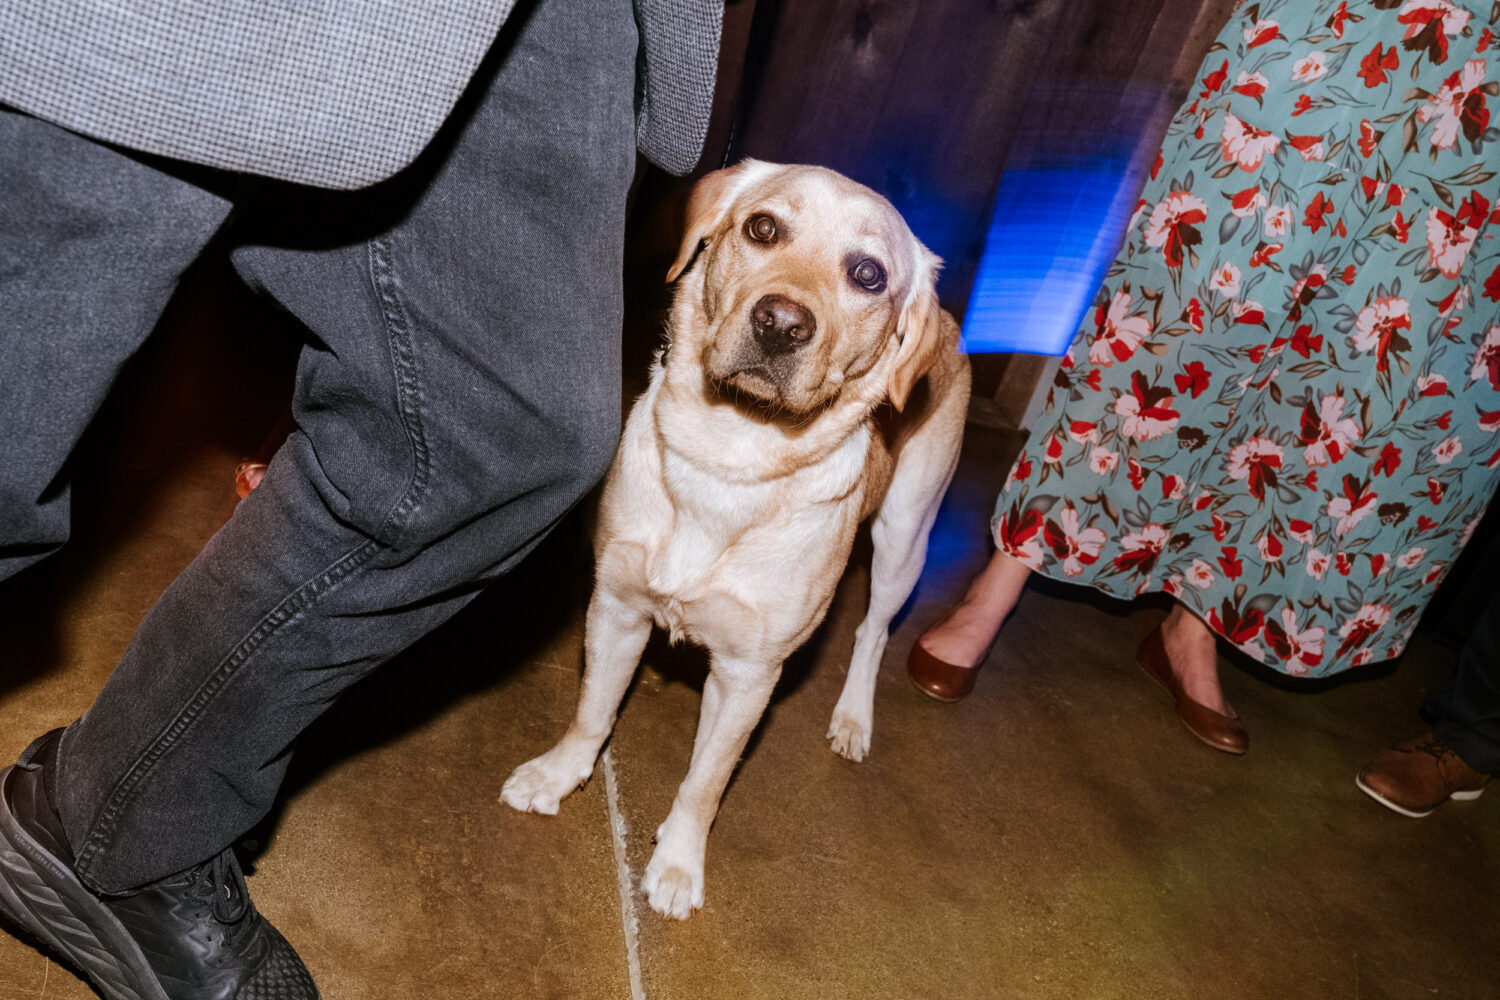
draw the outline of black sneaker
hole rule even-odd
[[[251,903],[233,851],[133,894],[103,898],[87,889],[73,872],[73,857],[56,814],[46,798],[41,771],[60,729],[35,740],[14,766],[0,772],[0,912],[30,932],[83,972],[104,997],[114,1000],[318,1000],[318,991],[296,952]]]

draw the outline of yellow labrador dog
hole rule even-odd
[[[586,621],[586,666],[576,718],[555,748],[516,769],[503,787],[502,800],[518,810],[549,813],[590,775],[654,624],[706,646],[711,659],[689,771],[662,826],[641,887],[656,911],[681,920],[703,905],[706,839],[727,782],[772,693],[786,657],[807,639],[826,614],[861,520],[874,514],[871,594],[828,734],[835,752],[858,762],[870,749],[875,681],[891,620],[909,595],[923,567],[929,530],[957,462],[970,387],[968,360],[957,351],[958,325],[938,304],[934,288],[939,260],[916,239],[892,205],[874,192],[824,168],[747,161],[703,177],[689,199],[686,236],[667,281],[680,279],[669,315],[668,342],[628,419],[618,455],[606,481],[595,538],[596,582]]]

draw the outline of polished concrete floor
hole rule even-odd
[[[525,567],[350,694],[305,735],[280,810],[259,834],[250,885],[259,906],[295,943],[329,999],[604,998],[667,1000],[941,1000],[1051,998],[1496,998],[1500,988],[1500,791],[1415,822],[1382,809],[1355,790],[1353,775],[1369,752],[1415,731],[1420,694],[1453,670],[1454,650],[1420,635],[1397,667],[1314,689],[1274,683],[1235,664],[1224,667],[1225,689],[1252,731],[1251,753],[1238,759],[1203,748],[1176,721],[1165,698],[1133,665],[1133,647],[1164,614],[1160,605],[1119,606],[1049,583],[1028,591],[968,701],[948,707],[924,698],[905,679],[907,647],[985,558],[985,518],[1016,436],[975,428],[934,537],[928,571],[895,631],[879,685],[873,753],[858,765],[833,755],[823,739],[868,578],[858,550],[826,625],[794,660],[728,791],[709,845],[707,907],[683,924],[658,918],[637,890],[656,829],[687,766],[704,668],[702,656],[653,641],[596,776],[553,817],[516,814],[497,800],[511,768],[551,745],[571,715],[581,667],[581,622],[589,571],[579,519],[568,522]],[[10,760],[36,734],[85,710],[154,597],[233,509],[232,466],[255,435],[209,415],[173,420],[181,446],[156,449],[163,427],[134,424],[129,403],[96,431],[77,462],[76,538],[60,555],[0,587],[0,755]],[[88,998],[90,988],[32,944],[0,933],[0,1000]],[[179,405],[249,413],[267,427],[251,352],[196,372]]]

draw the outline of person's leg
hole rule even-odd
[[[1448,684],[1430,694],[1424,701],[1422,713],[1439,742],[1455,751],[1471,769],[1486,774],[1500,774],[1500,596],[1497,596],[1479,618],[1461,650],[1457,672]]]
[[[0,428],[0,580],[55,551],[68,538],[70,494],[64,466],[76,442],[102,402],[119,369],[150,333],[182,274],[229,215],[229,199],[156,167],[157,161],[131,157],[34,118],[0,107]]]
[[[387,215],[397,221],[354,244],[339,243],[325,226],[300,250],[266,243],[237,251],[236,265],[306,322],[314,337],[300,364],[295,402],[298,429],[272,461],[263,481],[153,608],[96,704],[63,736],[58,771],[59,806],[84,881],[100,891],[122,891],[214,857],[270,809],[297,735],[349,685],[459,610],[483,584],[513,566],[601,475],[613,451],[619,421],[619,341],[624,204],[633,169],[634,26],[629,1],[543,0],[532,12],[518,12],[465,123],[440,135],[433,159],[413,169],[435,171],[413,202],[393,205],[405,181],[363,196],[299,198],[303,219],[321,211],[339,224]]]
[[[993,645],[999,630],[1019,599],[1031,572],[1027,566],[996,548],[987,564],[970,583],[963,598],[922,634],[909,652],[907,664],[908,675],[919,690],[938,701],[958,702],[972,692],[979,670]]]

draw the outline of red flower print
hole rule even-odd
[[[1096,562],[1107,537],[1104,531],[1094,527],[1080,528],[1078,512],[1070,504],[1062,510],[1059,521],[1046,520],[1044,538],[1058,559],[1063,561],[1065,576],[1076,576],[1084,572],[1085,567]]]
[[[1261,266],[1269,262],[1271,257],[1283,249],[1284,243],[1270,243],[1260,242],[1252,253],[1249,262],[1250,267]]]
[[[1353,561],[1345,552],[1338,552],[1336,555],[1336,566],[1340,574],[1347,577],[1351,572],[1353,568]]]
[[[1437,526],[1437,522],[1426,515],[1419,515],[1418,522],[1418,529],[1424,532],[1429,531]]]
[[[1238,557],[1236,547],[1223,547],[1218,563],[1227,578],[1238,579],[1243,573],[1243,561]]]
[[[1430,373],[1419,377],[1417,384],[1420,396],[1425,397],[1439,396],[1448,394],[1449,388],[1446,378],[1440,374]]]
[[[1446,60],[1448,53],[1448,36],[1461,34],[1472,16],[1468,11],[1457,8],[1446,0],[1408,0],[1396,20],[1407,27],[1402,44],[1408,51],[1419,52],[1425,51],[1431,62],[1440,64]]]
[[[1261,561],[1265,563],[1280,561],[1284,551],[1284,545],[1280,539],[1268,532],[1257,539],[1257,547],[1260,553]]]
[[[1096,423],[1076,420],[1070,423],[1068,434],[1071,439],[1080,444],[1088,444],[1097,443],[1100,437]]]
[[[1390,206],[1400,206],[1403,202],[1406,189],[1400,185],[1390,184],[1387,189],[1387,194],[1386,203]]]
[[[1267,438],[1256,436],[1230,449],[1225,469],[1232,480],[1246,480],[1249,492],[1258,499],[1263,499],[1268,486],[1274,488],[1277,484],[1276,470],[1282,467],[1283,451],[1280,445]]]
[[[1043,562],[1040,533],[1043,527],[1043,518],[1038,510],[1027,511],[1023,516],[1014,504],[1009,513],[1000,517],[995,532],[997,545],[1004,552],[1034,570],[1040,570]]]
[[[1163,150],[1159,148],[1151,168],[1150,175],[1152,180],[1156,180],[1164,163],[1164,155]]]
[[[1305,93],[1299,95],[1295,103],[1292,113],[1292,117],[1298,116],[1311,109],[1312,103],[1310,96]]]
[[[1305,162],[1314,162],[1323,160],[1326,155],[1326,149],[1322,136],[1308,135],[1296,136],[1287,134],[1287,143],[1299,152]]]
[[[1346,285],[1353,285],[1357,274],[1357,269],[1355,265],[1349,264],[1343,271],[1340,278]]]
[[[1233,321],[1238,324],[1263,325],[1265,320],[1264,309],[1260,303],[1248,299],[1235,305],[1232,309]]]
[[[1195,297],[1190,299],[1189,303],[1183,317],[1193,329],[1195,333],[1201,334],[1203,330],[1203,322],[1204,310],[1200,301]]]
[[[1403,244],[1407,242],[1409,234],[1409,221],[1404,220],[1401,212],[1397,210],[1391,223],[1392,232],[1397,241]]]
[[[1223,542],[1227,535],[1228,525],[1217,513],[1211,514],[1212,524],[1212,533],[1216,541]]]
[[[1244,37],[1248,48],[1254,48],[1268,43],[1276,39],[1280,35],[1278,22],[1271,20],[1259,20],[1252,23],[1247,23],[1244,29]]]
[[[1436,419],[1437,426],[1446,431],[1450,428],[1451,422],[1452,410],[1445,412]]]
[[[1476,49],[1479,53],[1486,51],[1495,38],[1493,32],[1487,27],[1482,33]]]
[[[1434,505],[1440,505],[1444,499],[1446,487],[1442,482],[1433,477],[1429,477],[1427,481],[1428,487],[1426,495]]]
[[[1007,482],[1007,486],[1016,482],[1027,479],[1032,474],[1033,468],[1031,460],[1023,454],[1018,458],[1011,471]]]
[[[1145,477],[1139,462],[1137,459],[1132,457],[1128,459],[1128,477],[1130,482],[1135,490],[1139,491],[1143,488],[1145,481]]]
[[[1313,232],[1317,232],[1326,222],[1325,217],[1333,208],[1333,203],[1320,190],[1308,205],[1305,211],[1304,222]]]
[[[1472,142],[1481,136],[1490,119],[1483,89],[1485,85],[1485,60],[1475,59],[1466,62],[1465,66],[1447,79],[1438,93],[1430,97],[1427,103],[1417,111],[1417,120],[1422,123],[1435,122],[1430,140],[1433,149],[1449,149],[1456,143],[1460,129],[1467,140]]]
[[[1335,654],[1336,658],[1348,651],[1363,644],[1365,640],[1380,630],[1390,617],[1390,606],[1384,605],[1367,604],[1362,606],[1353,618],[1346,621],[1339,629],[1339,635],[1344,639]]]
[[[1143,575],[1149,574],[1169,539],[1169,531],[1160,525],[1152,523],[1147,525],[1138,533],[1126,534],[1121,540],[1122,553],[1114,559],[1114,565],[1117,569],[1131,571]]]
[[[1345,24],[1349,17],[1347,6],[1347,0],[1342,0],[1331,18],[1326,22],[1326,26],[1331,30],[1335,37],[1342,38]]]
[[[1101,391],[1102,387],[1102,371],[1095,367],[1086,378],[1085,383],[1095,392]]]
[[[1367,158],[1372,155],[1384,133],[1375,129],[1370,121],[1366,119],[1360,122],[1360,134],[1358,145],[1362,155]]]
[[[1488,213],[1488,203],[1475,191],[1470,198],[1460,203],[1457,212],[1453,215],[1436,208],[1430,209],[1426,224],[1426,230],[1430,266],[1437,267],[1444,276],[1451,279],[1457,277]]]
[[[1233,114],[1226,113],[1221,139],[1222,159],[1227,163],[1236,163],[1243,171],[1252,172],[1258,169],[1265,155],[1275,153],[1280,140],[1269,132],[1248,125]]]
[[[1209,617],[1210,625],[1232,642],[1242,647],[1257,637],[1264,624],[1264,617],[1258,609],[1251,608],[1242,613],[1235,608],[1230,598],[1225,598],[1221,611],[1210,610]]]
[[[1292,675],[1301,675],[1319,664],[1323,658],[1325,630],[1321,627],[1310,627],[1303,631],[1298,631],[1295,612],[1290,605],[1282,609],[1280,623],[1269,621],[1265,624],[1265,636],[1270,647],[1287,665],[1287,672]]]
[[[1367,88],[1374,88],[1386,82],[1386,71],[1393,71],[1399,68],[1399,61],[1396,48],[1392,46],[1390,50],[1382,54],[1382,46],[1378,41],[1373,49],[1361,61],[1359,75],[1363,80]]]
[[[1256,185],[1234,194],[1231,199],[1231,210],[1234,215],[1241,217],[1249,217],[1258,209],[1266,206],[1267,200],[1259,185]]]
[[[1390,478],[1400,466],[1401,450],[1388,440],[1384,445],[1374,468],[1374,474],[1385,474]]]
[[[1219,69],[1211,73],[1201,81],[1205,89],[1200,96],[1206,98],[1221,88],[1228,78],[1228,63],[1226,59]]]
[[[1301,419],[1301,437],[1304,445],[1303,460],[1310,468],[1338,463],[1361,435],[1361,429],[1357,421],[1342,414],[1347,402],[1342,396],[1330,393],[1323,396],[1316,410],[1311,399],[1306,403]]]
[[[1476,382],[1483,378],[1487,378],[1492,388],[1500,392],[1500,325],[1489,327],[1484,339],[1475,351],[1472,359],[1469,377],[1471,381]]]
[[[1329,516],[1339,519],[1334,532],[1339,538],[1346,535],[1374,510],[1378,500],[1377,494],[1367,489],[1368,484],[1360,482],[1351,475],[1345,475],[1343,482],[1343,495],[1335,497],[1329,502],[1327,510]]]
[[[1206,370],[1201,362],[1193,361],[1183,371],[1175,376],[1175,383],[1179,394],[1190,393],[1195,400],[1210,384],[1210,373]]]
[[[1386,564],[1389,558],[1388,554],[1368,554],[1372,578],[1378,578],[1386,567]]]
[[[1479,420],[1478,425],[1481,430],[1492,434],[1500,430],[1500,410],[1492,411],[1482,411],[1477,411],[1479,414]]]
[[[1174,400],[1169,389],[1148,385],[1143,374],[1138,370],[1132,374],[1132,392],[1121,396],[1115,403],[1115,411],[1122,419],[1122,432],[1125,436],[1139,440],[1154,440],[1175,427],[1180,419],[1180,414],[1172,408]]]
[[[1365,176],[1360,178],[1360,185],[1367,201],[1373,200],[1384,188],[1384,183],[1372,177]]]
[[[1207,219],[1206,202],[1186,191],[1175,191],[1155,206],[1146,227],[1145,234],[1147,246],[1162,248],[1166,265],[1179,269],[1183,263],[1184,249],[1199,244],[1202,238],[1197,226]]]
[[[1401,330],[1410,329],[1412,324],[1409,303],[1400,297],[1378,298],[1357,315],[1354,335],[1349,340],[1357,351],[1374,351],[1377,357],[1377,371],[1386,372],[1389,366],[1388,354],[1393,351],[1399,354],[1410,350],[1411,344],[1400,334]]]
[[[1092,364],[1108,367],[1115,362],[1128,360],[1144,340],[1151,336],[1151,322],[1144,312],[1130,313],[1131,295],[1119,290],[1106,308],[1102,303],[1096,312],[1097,332],[1090,345],[1089,359]]]
[[[1055,464],[1060,462],[1063,454],[1063,446],[1061,441],[1056,435],[1052,435],[1048,440],[1047,444],[1044,451],[1044,458],[1047,463]]]
[[[1500,266],[1497,266],[1485,281],[1483,296],[1493,301],[1500,302]]]
[[[1291,340],[1290,345],[1291,349],[1306,359],[1310,358],[1312,354],[1321,352],[1323,348],[1323,339],[1321,335],[1311,336],[1312,327],[1309,323],[1297,327]]]
[[[1241,71],[1234,85],[1231,89],[1235,92],[1247,97],[1258,100],[1266,92],[1269,82],[1262,73],[1250,71]]]

